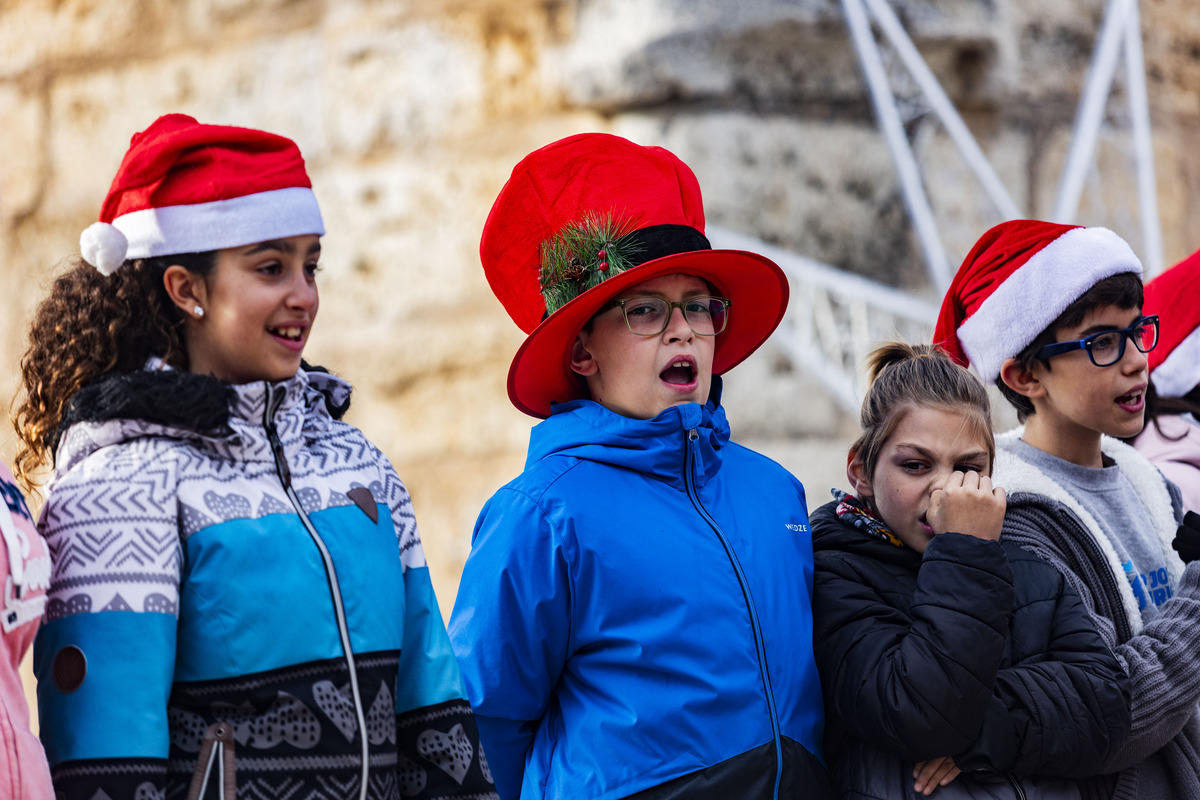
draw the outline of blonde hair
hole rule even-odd
[[[931,345],[912,345],[902,342],[888,342],[875,349],[868,357],[869,384],[860,414],[862,433],[850,448],[851,458],[860,460],[867,480],[873,479],[880,452],[908,409],[915,407],[939,407],[962,413],[970,426],[987,444],[989,471],[994,459],[995,445],[991,424],[990,403],[985,387],[973,374],[953,361],[941,350]]]

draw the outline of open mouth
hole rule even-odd
[[[660,378],[666,383],[678,385],[688,385],[694,382],[695,378],[695,366],[689,359],[677,359],[670,364],[667,368],[660,373]]]
[[[1141,408],[1143,404],[1144,394],[1144,389],[1139,389],[1116,398],[1116,403],[1125,408],[1132,410],[1136,410]]]
[[[299,342],[303,334],[304,328],[300,327],[282,327],[280,328],[268,328],[268,332],[275,336],[295,342]]]
[[[918,521],[919,524],[924,531],[931,534],[934,532],[930,524],[928,523],[927,514],[922,514]]]

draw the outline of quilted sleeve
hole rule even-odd
[[[856,566],[856,559],[837,552],[818,552],[814,600],[815,648],[825,696],[827,717],[839,721],[853,737],[876,745],[909,760],[919,761],[960,752],[976,738],[1004,652],[1012,601],[1011,571],[999,544],[960,534],[949,533],[933,538],[921,561],[909,617]]]
[[[979,738],[963,753],[955,756],[955,762],[963,771],[978,770],[1070,778],[1088,778],[1100,772],[1105,761],[1123,745],[1130,728],[1129,679],[1097,630],[1079,596],[1053,567],[1029,553],[1011,556],[1016,583],[1026,588],[1014,612],[1011,638],[1014,664],[1001,669]]]
[[[1112,581],[1106,574],[1097,578],[1078,566],[1087,561],[1078,551],[1078,542],[1087,542],[1084,535],[1068,536],[1063,528],[1070,512],[1053,515],[1034,504],[1011,505],[1005,521],[1005,535],[1053,564],[1080,596],[1107,644],[1111,647],[1131,681],[1131,730],[1123,746],[1111,753],[1102,771],[1114,772],[1138,764],[1175,737],[1198,712],[1200,690],[1200,561],[1188,564],[1173,597],[1161,606],[1153,619],[1134,636],[1118,631],[1117,624],[1125,621],[1118,591],[1104,589],[1104,580]]]

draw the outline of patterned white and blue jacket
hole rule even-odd
[[[163,368],[106,377],[77,392],[64,421],[48,498],[39,523],[54,563],[46,621],[35,646],[41,731],[60,798],[249,797],[363,798],[492,796],[491,779],[428,575],[409,495],[387,459],[358,429],[339,420],[349,403],[350,385],[327,373],[303,370],[287,382],[231,386],[207,377]]]

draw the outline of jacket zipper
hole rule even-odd
[[[723,547],[737,577],[751,622],[761,677],[768,706],[776,757],[776,772],[773,797],[778,799],[782,776],[782,745],[779,719],[767,664],[761,625],[750,591],[748,580],[729,542],[720,526],[703,505],[700,499],[695,477],[696,443],[699,437],[698,429],[687,429],[685,481],[688,496],[697,512],[712,529]]]
[[[1027,796],[1017,779],[1010,773],[1006,773],[1006,778],[1013,789],[1017,800],[1027,800]]]
[[[359,800],[366,800],[368,784],[369,764],[369,747],[364,710],[358,683],[354,654],[352,650],[340,587],[332,559],[323,541],[313,525],[298,498],[292,485],[290,471],[275,423],[274,417],[286,394],[286,388],[267,383],[267,400],[264,412],[264,425],[273,454],[277,472],[287,495],[310,537],[321,554],[334,607],[340,637],[349,671],[352,698],[361,741],[361,780]]]

